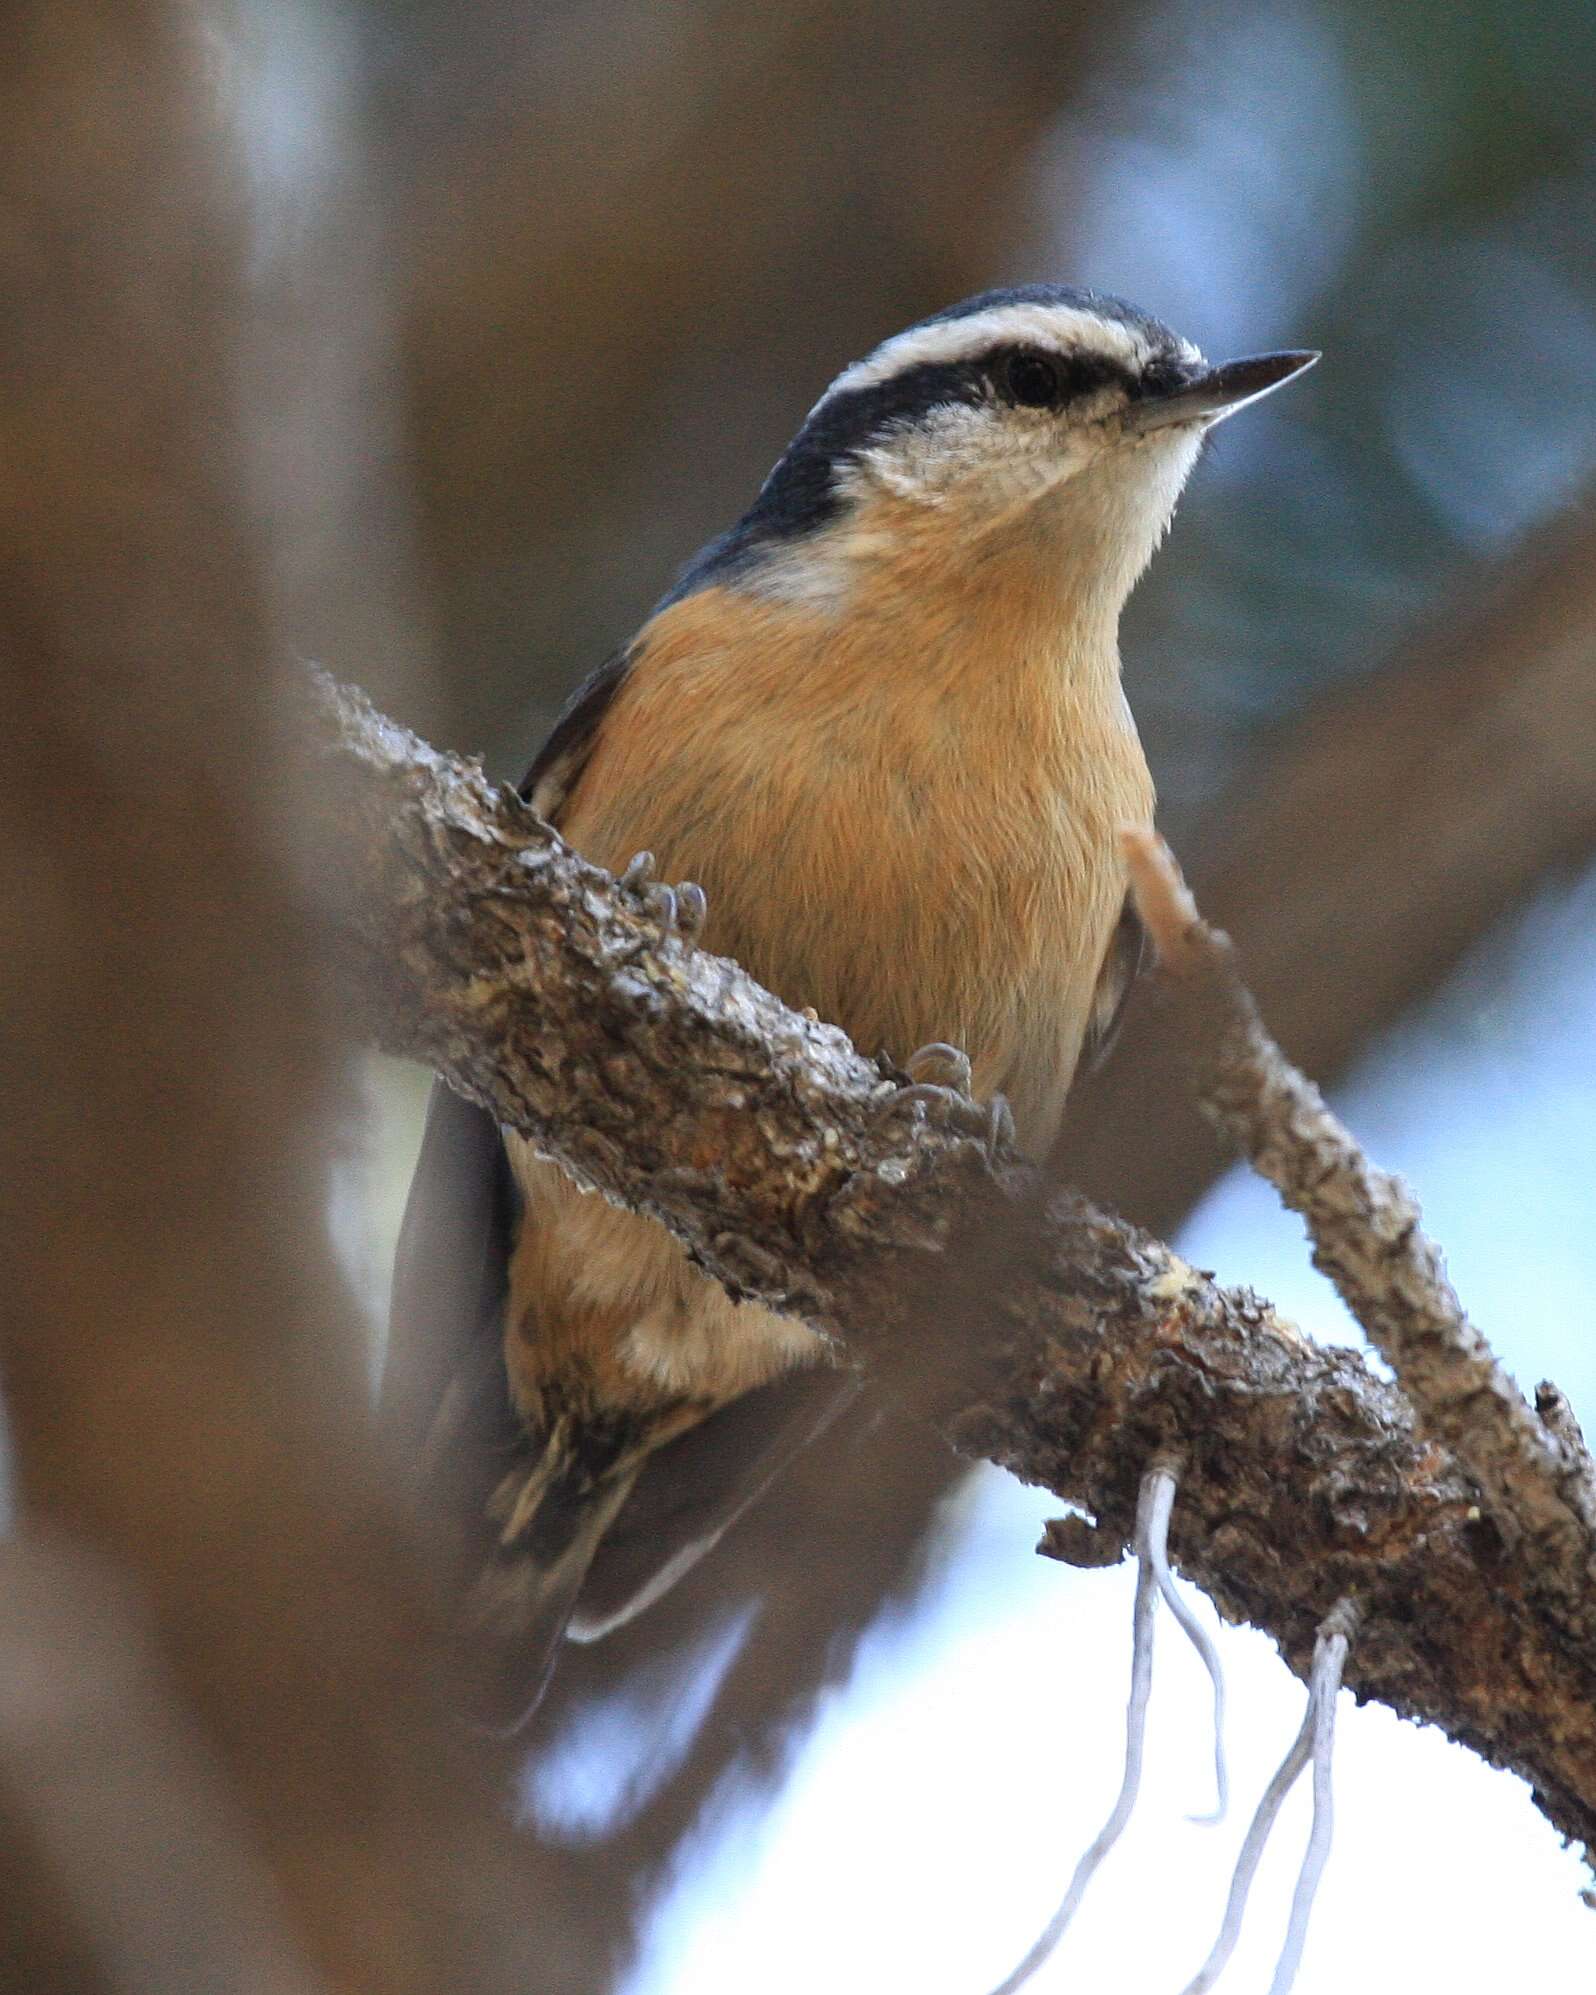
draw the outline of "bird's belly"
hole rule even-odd
[[[797,1320],[730,1299],[722,1287],[691,1266],[681,1245],[658,1224],[582,1191],[555,1165],[539,1158],[519,1136],[505,1138],[527,1204],[511,1264],[506,1355],[523,1410],[539,1417],[549,1381],[610,1413],[686,1400],[707,1410],[798,1365],[823,1359],[827,1340]]]

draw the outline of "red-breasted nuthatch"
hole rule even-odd
[[[1318,356],[1283,352],[1209,367],[1195,347],[1127,304],[1063,287],[1032,286],[978,295],[889,339],[831,384],[739,523],[697,556],[635,637],[576,692],[525,780],[529,798],[584,855],[617,871],[646,847],[664,879],[699,881],[708,897],[704,944],[901,1064],[934,1041],[964,1049],[976,1098],[1006,1097],[1021,1148],[1039,1157],[1057,1132],[1073,1073],[1106,1043],[1141,951],[1118,850],[1119,828],[1150,821],[1154,789],[1120,685],[1117,623],[1212,424],[1292,378]],[[399,1247],[387,1399],[388,1422],[419,1468],[422,1499],[447,1519],[473,1568],[467,1612],[492,1663],[494,1715],[512,1721],[535,1701],[560,1632],[591,1639],[648,1604],[708,1547],[851,1388],[804,1325],[729,1299],[659,1226],[586,1194],[479,1110],[438,1089]]]

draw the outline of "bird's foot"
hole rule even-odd
[[[619,884],[641,894],[667,934],[675,934],[687,947],[695,944],[701,935],[707,918],[707,898],[702,887],[690,880],[672,886],[655,878],[655,860],[652,852],[645,850],[635,854],[619,876]]]
[[[933,1084],[939,1080],[942,1087],[966,1098],[970,1097],[973,1077],[971,1061],[964,1051],[946,1042],[933,1042],[919,1048],[909,1056],[905,1069],[913,1084]]]
[[[918,1102],[928,1122],[981,1140],[991,1160],[1014,1141],[1014,1120],[1005,1098],[997,1094],[982,1102],[971,1096],[972,1070],[967,1054],[944,1042],[934,1042],[915,1051],[904,1064],[910,1082],[892,1092],[883,1105],[882,1114],[889,1114]]]

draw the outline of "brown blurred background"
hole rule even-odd
[[[223,155],[217,211],[191,252],[232,259],[216,330],[241,434],[230,497],[254,540],[263,653],[322,661],[432,739],[517,773],[570,685],[630,630],[694,548],[738,513],[806,409],[841,365],[908,320],[991,282],[1052,277],[1128,295],[1221,357],[1284,343],[1323,346],[1324,366],[1219,439],[1126,623],[1127,680],[1175,836],[1212,913],[1235,931],[1287,1046],[1330,1082],[1538,894],[1576,896],[1596,835],[1596,235],[1596,13],[1582,0],[1254,0],[1082,0],[793,0],[783,7],[634,0],[244,0],[232,10],[149,11],[183,52],[169,75],[105,44],[107,9],[62,7],[51,85],[77,121],[13,140],[14,313],[56,309],[26,278],[41,241],[25,217],[60,163],[59,131],[94,132],[101,214],[151,212],[164,183],[115,155],[130,87],[157,129],[176,90]],[[571,1923],[571,1986],[608,1986],[658,1878],[711,1795],[757,1791],[783,1767],[823,1686],[846,1679],[858,1631],[914,1591],[955,1466],[881,1405],[867,1404],[660,1610],[562,1668],[543,1736],[601,1708],[687,1711],[667,1752],[638,1721],[638,1774],[575,1863],[551,1841],[544,1880]],[[1168,1231],[1212,1184],[1224,1161],[1182,1108],[1155,1010],[1145,1004],[1111,1070],[1074,1114],[1069,1169],[1085,1186]],[[342,1126],[334,1227],[373,1323],[425,1077],[369,1063]],[[1475,1041],[1538,990],[1501,943],[1450,989],[1454,1036]],[[15,89],[38,103],[39,33],[24,25],[10,55]],[[1565,1387],[1596,1405],[1596,1364],[1573,1342],[1555,1360]],[[1572,1091],[1590,1038],[1583,996],[1562,996]],[[730,1630],[716,1673],[690,1645],[705,1628]],[[1578,954],[1580,923],[1564,921],[1546,949]]]

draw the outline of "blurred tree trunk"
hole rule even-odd
[[[247,415],[238,398],[242,211],[215,142],[191,11],[152,0],[34,0],[15,9],[0,94],[6,308],[0,322],[0,602],[6,661],[0,752],[0,909],[6,932],[0,1138],[7,1293],[0,1337],[23,1541],[46,1533],[94,1550],[141,1595],[185,1749],[219,1775],[266,1903],[280,1906],[295,1986],[394,1992],[573,1986],[552,1904],[529,1917],[506,1882],[513,1851],[485,1777],[437,1716],[437,1662],[426,1593],[367,1452],[367,1356],[331,1266],[325,1214],[334,1070],[288,871],[294,774],[278,752],[259,555],[248,534]],[[166,1957],[120,1953],[114,1907],[130,1855],[91,1804],[72,1818],[33,1724],[59,1723],[80,1783],[132,1751],[133,1705],[94,1700],[91,1657],[68,1640],[25,1668],[27,1629],[0,1617],[5,1716],[3,1972],[77,1980],[88,1935],[107,1985],[210,1989],[181,1920],[180,1854],[172,1851]],[[52,1870],[67,1827],[94,1862]],[[95,1597],[64,1579],[58,1628]]]

